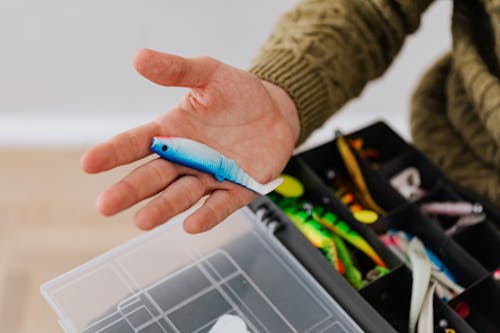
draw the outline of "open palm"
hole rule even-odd
[[[173,136],[189,138],[206,144],[235,160],[242,169],[258,181],[265,183],[277,177],[283,169],[291,155],[299,133],[299,126],[295,106],[283,90],[248,73],[207,57],[189,59],[144,49],[137,53],[134,63],[139,73],[150,80],[164,86],[179,86],[192,88],[178,105],[149,123],[123,133],[90,149],[82,158],[82,166],[85,171],[92,173],[105,171],[121,165],[133,162],[150,154],[149,147],[153,136]],[[209,196],[202,206],[185,220],[184,228],[189,232],[200,232],[210,229],[234,211],[248,203],[255,197],[254,193],[240,186],[226,181],[219,183],[212,176],[158,158],[145,163],[105,191],[98,198],[98,209],[105,215],[113,215],[149,197],[155,197],[136,213],[136,224],[142,229],[151,229],[195,204],[201,197]]]

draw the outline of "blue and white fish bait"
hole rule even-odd
[[[268,194],[281,184],[282,178],[276,179],[266,184],[261,184],[244,172],[237,164],[234,160],[229,159],[217,151],[204,144],[189,139],[177,137],[154,137],[152,140],[151,150],[162,158],[175,163],[207,173],[214,175],[216,179],[220,182],[227,180],[240,185],[262,195]]]

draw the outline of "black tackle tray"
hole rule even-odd
[[[391,228],[402,230],[419,237],[427,247],[433,251],[448,268],[465,291],[451,300],[445,301],[434,297],[434,332],[445,332],[439,325],[444,319],[454,332],[500,332],[500,282],[494,279],[493,273],[500,268],[500,209],[481,196],[450,181],[438,167],[421,152],[403,139],[384,122],[378,122],[345,136],[347,140],[362,138],[366,147],[377,150],[379,154],[376,162],[362,157],[357,150],[352,150],[374,201],[387,212],[374,224],[363,224],[357,221],[349,210],[329,186],[331,170],[345,172],[345,168],[334,140],[295,156],[291,159],[284,172],[299,179],[304,186],[306,195],[313,203],[317,203],[332,211],[365,239],[386,262],[391,272],[356,291],[333,267],[325,258],[298,230],[268,197],[260,197],[249,206],[254,210],[266,208],[273,217],[281,222],[276,235],[280,240],[311,274],[339,303],[352,318],[367,332],[408,332],[408,327],[412,276],[410,270],[380,241],[379,236]],[[468,228],[449,238],[444,232],[447,221],[439,221],[423,214],[418,205],[434,200],[449,201],[464,200],[481,204],[488,221]],[[390,185],[389,179],[398,172],[410,166],[415,168],[420,172],[421,186],[426,192],[421,198],[413,202],[406,199]],[[359,256],[358,267],[363,272],[363,256]],[[467,306],[467,314],[462,310]]]

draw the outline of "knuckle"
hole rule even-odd
[[[211,57],[206,55],[203,55],[198,58],[199,61],[204,64],[204,65],[208,70],[208,72],[212,74],[216,72],[222,65],[223,63],[214,58]]]
[[[196,195],[196,188],[195,177],[191,176],[185,176],[179,183],[180,189],[179,198],[183,200],[183,202],[182,207],[186,207],[190,205],[195,199]]]
[[[119,185],[117,193],[124,194],[133,202],[137,200],[138,196],[137,188],[134,186],[132,182],[127,178],[123,178],[119,183]]]
[[[211,228],[216,224],[218,223],[220,217],[219,216],[220,212],[216,208],[211,205],[207,205],[206,210],[206,217],[204,220],[205,222],[203,226],[204,229],[207,230]]]
[[[157,180],[157,183],[162,185],[163,186],[168,184],[169,178],[168,162],[160,159],[158,159],[152,162],[151,161],[150,175],[147,176],[149,177]],[[175,169],[174,167],[173,170]]]
[[[181,83],[186,76],[187,72],[186,65],[184,61],[180,61],[176,62],[172,62],[172,63],[168,68],[168,75],[171,80],[178,84]]]
[[[215,190],[217,185],[215,182],[214,178],[210,175],[205,174],[201,174],[199,177],[199,179],[200,183],[204,190],[204,194],[206,194]]]
[[[203,55],[198,58],[198,59],[203,62],[204,62],[208,65],[212,66],[216,66],[219,62],[219,61],[212,57],[207,55]]]
[[[167,218],[171,215],[174,214],[175,207],[169,199],[162,193],[150,204],[152,204],[150,208],[154,214],[153,215],[157,221],[169,219]]]

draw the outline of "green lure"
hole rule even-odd
[[[360,271],[354,266],[351,259],[347,248],[344,242],[340,237],[336,235],[332,235],[332,238],[336,246],[338,255],[343,264],[344,268],[344,275],[353,287],[360,290],[363,286],[362,275]]]
[[[375,251],[368,242],[360,236],[357,232],[353,230],[344,222],[338,219],[335,214],[326,211],[321,207],[316,206],[313,210],[313,216],[315,220],[322,224],[322,225],[333,233],[339,236],[360,250],[373,260],[375,264],[384,268],[388,268],[383,260]]]

